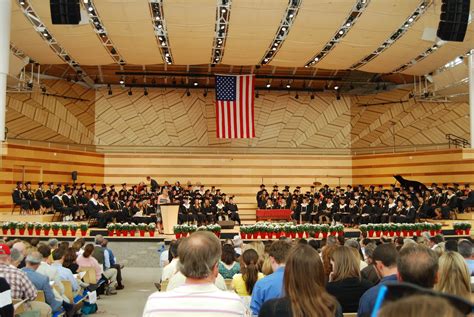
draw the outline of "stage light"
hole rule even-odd
[[[282,27],[281,29],[282,31],[286,31],[286,27]]]
[[[337,86],[334,86],[334,89],[337,90],[339,89],[339,86],[335,85]]]
[[[124,85],[125,82],[123,78],[121,79],[120,79],[119,83],[122,85]]]
[[[266,85],[266,88],[270,88],[271,86],[270,82],[269,84],[268,82]]]
[[[316,57],[315,56],[314,61],[318,62],[316,61],[319,61],[319,59],[320,58]]]
[[[159,21],[160,19],[159,15],[158,17],[157,15],[155,18],[156,21]]]
[[[414,18],[412,17],[408,19],[408,23],[409,21],[410,23],[414,21]]]
[[[291,86],[292,85],[288,84],[286,86],[287,89],[291,88]]]
[[[194,82],[193,84],[194,86],[198,86],[198,82]]]
[[[93,7],[91,5],[88,9],[88,11],[92,12],[93,11]]]
[[[294,16],[295,15],[291,14],[290,13],[289,18],[293,18]]]
[[[343,29],[342,31],[341,29],[338,33],[338,34],[343,35],[344,33]]]
[[[221,11],[221,13],[225,13],[226,11],[226,9],[224,7]]]
[[[272,50],[275,51],[276,49],[276,47],[273,47]]]
[[[350,21],[349,23],[348,21],[346,24],[346,27],[350,27],[351,25]]]
[[[225,26],[223,25],[219,28],[222,30],[226,29],[225,28]]]
[[[21,6],[25,5],[25,2],[24,1],[20,1],[20,5],[23,5]]]

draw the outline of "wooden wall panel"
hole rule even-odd
[[[33,181],[33,188],[36,188],[38,181],[72,184],[71,171],[78,171],[78,183],[103,183],[104,177],[104,167],[103,154],[91,152],[69,150],[57,148],[51,148],[25,145],[21,144],[3,143],[0,161],[0,211],[7,212],[11,210],[11,193],[17,182],[22,175],[23,167],[25,167],[24,181]]]

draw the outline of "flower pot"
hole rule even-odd
[[[122,235],[124,236],[128,236],[129,231],[127,230],[122,230]]]
[[[71,236],[76,236],[77,229],[71,229],[70,232],[71,232]]]
[[[304,232],[298,232],[297,235],[298,233],[298,238],[302,239],[304,234]]]
[[[306,231],[305,232],[305,237],[308,238],[311,236],[310,232]]]
[[[337,232],[338,231],[330,231],[330,233],[332,236],[336,236]]]
[[[59,229],[52,229],[54,237],[55,236],[57,236],[59,232]]]
[[[436,234],[436,230],[430,230],[430,234],[431,236],[435,236]]]
[[[144,237],[145,235],[145,230],[139,230],[140,237]]]
[[[470,229],[465,229],[464,231],[465,235],[470,235]]]
[[[417,236],[421,236],[422,231],[420,230],[416,230],[416,234]]]
[[[390,235],[389,234],[389,232],[387,231],[383,231],[383,235],[386,236]]]
[[[219,238],[219,232],[214,232],[215,236]]]
[[[87,230],[79,230],[81,231],[81,235],[84,236],[86,236],[87,232]]]
[[[154,231],[149,231],[149,233],[150,237],[154,237],[155,235],[155,231],[153,230]]]
[[[403,236],[406,237],[408,236],[408,231],[406,230],[402,230]]]
[[[16,229],[14,228],[10,228],[10,234],[13,235],[16,233]]]
[[[108,230],[108,236],[113,236],[114,234],[114,230]]]
[[[258,237],[258,232],[254,232],[253,234],[252,232],[252,237],[253,239],[257,239]]]
[[[44,230],[44,235],[48,236],[50,232],[50,229],[44,229],[43,232]]]
[[[376,236],[376,237],[380,237],[382,232],[381,231],[377,231],[375,232]]]
[[[135,230],[131,230],[130,232],[129,230],[130,236],[134,237],[135,235]]]
[[[29,235],[33,235],[34,229],[27,229],[28,236]]]
[[[374,233],[374,230],[368,230],[368,237],[373,237]]]
[[[8,229],[3,229],[2,227],[2,231],[3,235],[7,235],[8,233]]]
[[[63,236],[66,236],[67,234],[68,229],[61,229],[61,232]]]
[[[455,234],[457,235],[461,235],[462,234],[462,230],[456,229],[455,230]]]
[[[402,235],[402,231],[398,230],[396,232],[397,237],[400,237]]]
[[[37,228],[34,229],[35,235],[39,235],[37,236],[41,235],[41,229],[35,229]]]
[[[344,231],[338,231],[338,236],[340,237],[344,236]]]
[[[294,239],[296,238],[296,232],[291,232],[290,235],[291,238]]]
[[[389,235],[390,237],[394,237],[395,233],[395,231],[389,231]]]
[[[260,236],[262,239],[266,239],[267,235],[267,233],[265,232],[260,232]]]
[[[281,237],[282,233],[280,232],[275,232],[275,236],[277,240],[278,239]]]
[[[322,232],[322,236],[323,238],[327,238],[328,234],[328,232]]]
[[[23,229],[19,229],[19,233],[20,235],[24,235],[24,234],[26,230],[25,228],[21,228]]]
[[[408,232],[409,236],[413,236],[414,234],[414,230],[409,230]]]
[[[321,232],[318,231],[314,232],[313,238],[314,237],[315,238],[319,238],[320,233]]]
[[[181,237],[181,233],[175,233],[175,235],[176,239],[180,239]]]
[[[240,232],[241,239],[246,239],[246,233],[242,232]]]

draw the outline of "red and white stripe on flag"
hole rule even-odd
[[[254,119],[254,75],[226,75],[224,76],[216,76],[216,130],[217,138],[224,138],[228,139],[239,138],[255,138]]]

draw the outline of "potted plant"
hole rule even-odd
[[[54,236],[57,236],[59,232],[60,228],[61,227],[59,223],[53,223],[51,226],[52,231]]]
[[[35,224],[34,222],[34,227],[35,235],[39,236],[41,235],[41,231],[43,228],[43,224],[41,223],[36,222]]]
[[[129,229],[130,236],[134,237],[137,230],[137,225],[135,223],[131,223]]]
[[[344,236],[344,226],[342,225],[336,225],[335,228],[338,235],[339,236]]]
[[[115,235],[117,236],[121,236],[122,234],[122,223],[115,223]]]
[[[277,224],[278,225],[275,225],[273,230],[274,232],[275,238],[278,239],[281,237],[283,231],[283,227],[281,225]]]
[[[380,224],[374,224],[374,229],[376,236],[376,237],[380,237],[382,233],[382,225]]]
[[[147,230],[147,224],[145,223],[139,223],[137,226],[139,233],[140,237],[144,237]]]
[[[370,223],[366,225],[368,226],[367,227],[368,237],[373,237],[374,233],[374,225]]]
[[[10,234],[13,235],[16,233],[17,223],[18,222],[9,222],[9,224]]]
[[[435,225],[435,229],[438,234],[441,234],[442,232],[442,224],[440,223],[436,223]]]
[[[71,222],[70,227],[71,236],[75,236],[77,231],[79,227],[77,224],[73,223],[72,224]]]
[[[298,238],[302,239],[304,236],[306,230],[305,229],[305,225],[300,225],[302,224],[298,225],[297,224],[296,229]]]
[[[290,234],[292,239],[296,238],[297,231],[297,227],[295,225],[291,225],[290,228]]]
[[[156,224],[154,223],[150,223],[149,225],[148,223],[147,230],[148,232],[150,237],[154,237],[155,236],[156,228]]]
[[[361,230],[362,236],[367,236],[367,233],[368,229],[366,224],[361,224],[359,227],[360,232]]]
[[[413,236],[416,229],[417,228],[415,224],[405,224],[406,228],[407,228],[408,234],[409,236]]]
[[[414,229],[416,233],[417,236],[421,236],[422,231],[424,227],[424,225],[419,223],[414,225]]]
[[[18,222],[17,225],[17,229],[19,230],[19,234],[22,235],[24,235],[25,234],[26,226],[24,222]]]
[[[82,223],[82,225],[81,223],[79,227],[81,234],[81,236],[86,236],[88,228],[88,224]]]
[[[107,227],[108,236],[113,236],[115,231],[115,224],[113,223],[108,223],[106,229]]]
[[[320,226],[321,230],[321,233],[323,238],[327,238],[329,231],[329,226],[330,225],[324,224]]]
[[[435,236],[437,232],[436,228],[436,224],[431,224],[430,222],[429,227],[429,231],[431,236]]]
[[[394,223],[390,223],[392,224],[388,224],[389,230],[389,235],[390,237],[394,237],[397,232],[398,237],[399,235],[400,237],[401,232],[400,234],[399,227]]]
[[[48,236],[51,228],[51,224],[47,223],[44,223],[42,226],[42,228],[44,232],[45,235]]]
[[[28,235],[31,235],[29,236],[33,235],[33,231],[34,231],[35,224],[31,222],[30,222],[26,224]]]
[[[465,222],[463,226],[465,236],[466,235],[470,235],[471,225],[469,222]]]
[[[216,237],[220,238],[221,234],[221,226],[218,224],[212,224],[214,225],[210,225],[209,230],[215,234],[216,236]]]
[[[180,239],[181,237],[182,230],[185,229],[182,225],[174,225],[173,227],[173,231],[175,235],[176,239]]]
[[[319,236],[321,232],[321,225],[316,224],[312,224],[314,225],[311,225],[311,233],[314,238],[319,238]]]
[[[239,230],[240,232],[241,239],[246,239],[247,233],[246,231],[247,229],[245,225],[244,226],[240,226]]]
[[[69,231],[69,224],[67,223],[62,223],[61,226],[61,232],[63,236],[66,236],[67,234],[68,229]]]
[[[253,226],[250,226],[250,232],[252,233],[252,237],[253,239],[257,239],[258,238],[258,234],[257,227],[255,225],[251,225]]]
[[[336,226],[331,226],[329,227],[330,235],[335,236],[337,235],[337,231]]]
[[[9,226],[9,222],[3,222],[2,225],[2,231],[3,235],[7,235],[8,234]]]

